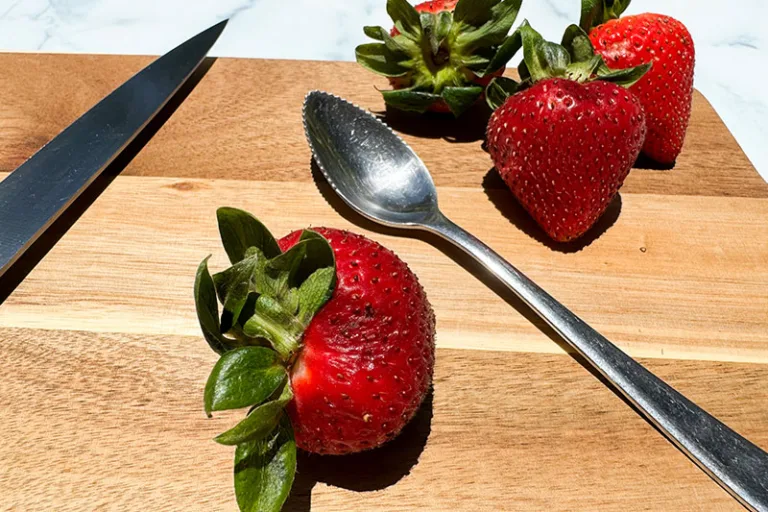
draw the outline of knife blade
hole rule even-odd
[[[228,23],[226,19],[198,34],[157,59],[116,89],[70,125],[3,180],[0,184],[0,278],[33,243],[136,137],[162,109],[200,65]]]

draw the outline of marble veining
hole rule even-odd
[[[0,50],[81,53],[161,54],[193,34],[224,18],[231,18],[231,23],[211,53],[218,56],[328,60],[354,60],[354,46],[366,40],[362,32],[362,25],[389,25],[384,0],[216,0],[25,0],[0,0]],[[743,0],[737,4],[724,0],[634,0],[627,13],[662,12],[682,20],[692,33],[696,46],[697,59],[695,85],[708,98],[760,173],[768,180],[768,96],[765,91],[768,73],[768,36],[761,26],[768,17],[768,3],[763,0]],[[578,20],[579,0],[526,0],[518,21],[526,18],[548,38],[558,39],[565,25]]]

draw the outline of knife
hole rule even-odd
[[[154,61],[115,90],[66,128],[0,183],[0,278],[41,235],[136,137],[188,80],[199,66],[226,26],[227,19],[200,33]]]

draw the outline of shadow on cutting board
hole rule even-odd
[[[481,102],[470,108],[458,120],[449,113],[432,113],[420,114],[400,111],[389,107],[383,112],[374,112],[377,118],[396,131],[421,138],[436,139],[440,138],[453,143],[463,143],[474,142],[484,139],[487,125],[491,112],[485,103]]]
[[[314,160],[311,160],[311,168],[313,179],[320,193],[337,213],[354,224],[370,231],[392,236],[404,237],[421,240],[435,247],[471,274],[500,297],[589,372],[627,405],[645,420],[643,414],[581,355],[574,349],[526,304],[501,282],[478,263],[452,244],[435,235],[421,231],[389,228],[373,222],[358,214],[339,198],[328,183]],[[614,223],[621,208],[620,197],[618,207],[611,205],[610,209],[617,210],[611,222],[608,211],[603,217],[609,216],[607,226],[598,231],[598,236]],[[497,179],[508,193],[511,201],[516,202],[504,185],[500,178]],[[661,434],[661,431],[651,422],[646,419],[645,421]]]
[[[205,75],[217,59],[214,57],[207,57],[187,81],[137,136],[70,206],[29,248],[0,279],[0,306],[17,287],[101,194],[145,146],[173,114]]]
[[[354,491],[361,492],[380,490],[393,485],[409,473],[416,464],[425,446],[431,430],[433,392],[431,389],[412,421],[408,423],[401,433],[391,441],[376,449],[360,453],[342,456],[329,456],[315,455],[299,451],[296,478],[290,495],[283,508],[283,512],[307,512],[311,510],[311,492],[317,482]]]
[[[654,160],[641,153],[634,164],[633,163],[633,168],[637,169],[648,170],[665,171],[672,170],[675,166],[677,162],[669,163],[661,163]]]

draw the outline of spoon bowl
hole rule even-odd
[[[322,173],[337,194],[350,206],[365,217],[391,227],[417,228],[431,221],[439,213],[436,190],[430,174],[425,165],[412,149],[396,134],[373,116],[354,105],[328,93],[313,90],[305,99],[303,116],[306,134],[313,153]]]

